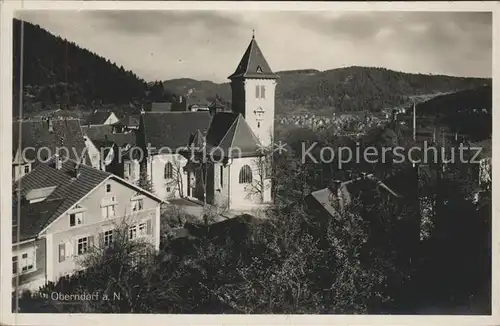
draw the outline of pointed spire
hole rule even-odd
[[[252,40],[256,39],[255,38],[255,29],[253,29],[252,32]]]
[[[277,79],[279,78],[271,69],[258,45],[255,39],[255,34],[253,34],[252,39],[243,56],[236,70],[232,75],[228,77],[229,79],[248,78]]]

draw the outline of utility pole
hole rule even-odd
[[[416,141],[416,106],[414,101],[413,104],[413,140]]]

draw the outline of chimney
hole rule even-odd
[[[62,167],[62,161],[61,157],[57,154],[55,154],[55,161],[54,159],[55,168],[56,170],[60,170]]]
[[[74,169],[73,173],[74,171],[74,173],[73,177],[76,178],[78,178],[79,177],[81,172],[80,169],[80,162],[79,162],[75,165]]]
[[[53,128],[53,119],[51,117],[47,117],[47,121],[48,127],[49,132],[52,133],[54,131]]]

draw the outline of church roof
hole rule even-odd
[[[226,112],[220,112],[215,115],[208,131],[207,138],[207,145],[211,146],[215,154],[224,154],[225,157],[232,157],[240,155],[244,157],[259,155],[261,146],[259,141],[241,114],[237,114]]]
[[[279,77],[271,69],[267,62],[254,37],[252,39],[239,64],[236,70],[232,75],[228,77],[229,79],[244,78],[255,78],[272,79],[276,79]]]
[[[205,111],[191,112],[187,111],[185,112],[145,112],[142,116],[142,125],[143,131],[146,137],[146,144],[150,144],[154,151],[166,147],[170,148],[173,152],[179,148],[187,147],[192,137],[192,134],[198,130],[204,135],[209,127],[211,119],[210,113]]]

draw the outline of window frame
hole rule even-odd
[[[104,247],[109,247],[113,242],[114,230],[112,229],[110,230],[106,230],[108,231],[103,232],[103,243]]]
[[[144,200],[143,198],[139,198],[137,199],[133,199],[132,202],[132,212],[136,212],[143,211],[144,209]],[[137,205],[139,206],[137,209]]]
[[[129,236],[129,240],[132,240],[137,239],[138,235],[138,230],[137,225],[133,225],[128,228]]]
[[[116,203],[114,203],[110,204],[101,206],[101,214],[102,218],[106,219],[115,218],[116,216]],[[112,208],[112,215],[110,215],[110,208]],[[107,212],[104,214],[102,213]]]
[[[173,179],[173,174],[174,176],[173,169],[173,164],[170,162],[166,162],[164,168],[164,178],[165,180],[169,180]]]
[[[251,168],[248,164],[244,164],[246,165],[243,165],[239,172],[239,184],[251,184],[253,181],[253,172]]]
[[[21,275],[29,273],[34,271],[37,269],[36,264],[36,246],[33,252],[27,251],[21,253],[17,255],[12,255],[12,269],[13,275]],[[16,268],[16,272],[14,271]]]
[[[77,254],[78,256],[86,254],[89,250],[90,244],[90,237],[88,236],[84,236],[86,237],[78,238],[76,242],[77,248],[76,247]],[[82,249],[84,249],[84,251],[80,252],[80,245],[82,245]],[[79,242],[82,241],[81,243]]]

